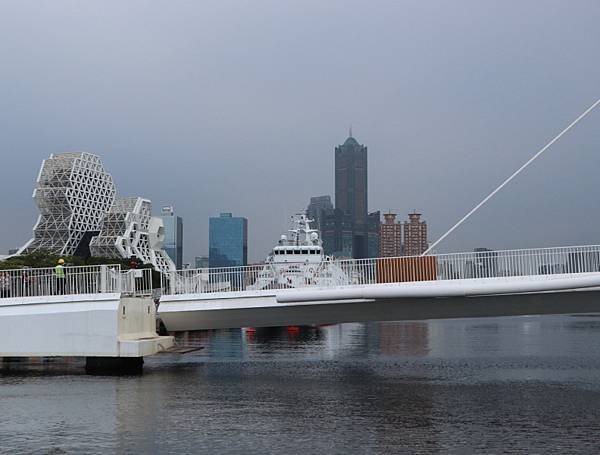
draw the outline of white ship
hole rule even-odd
[[[330,257],[325,255],[318,229],[312,229],[310,224],[315,220],[309,220],[305,213],[292,216],[293,227],[289,231],[289,236],[283,235],[266,260],[264,268],[260,271],[254,284],[247,288],[256,290],[265,289],[298,288],[309,286],[323,286],[327,287],[345,285],[350,283],[348,276]]]

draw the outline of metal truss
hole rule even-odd
[[[164,239],[164,228],[161,218],[151,217],[152,209],[150,200],[137,197],[118,198],[111,209],[104,217],[99,235],[93,238],[90,244],[90,250],[93,256],[103,257],[126,258],[135,256],[145,263],[152,264],[156,270],[165,272],[175,270],[175,265],[168,255],[162,248],[162,243]]]
[[[20,250],[19,254],[45,250],[61,255],[74,255],[82,243],[89,241],[90,235],[95,234],[89,244],[91,255],[99,257],[128,258],[134,255],[146,263],[152,264],[156,269],[162,271],[175,270],[175,265],[163,249],[164,227],[161,219],[152,215],[151,201],[139,197],[115,198],[116,189],[111,176],[105,170],[99,157],[88,153],[78,152],[55,154],[43,161],[33,196],[40,213],[34,228],[34,237]]]
[[[34,228],[34,237],[18,253],[27,253],[43,249],[62,255],[73,255],[87,232],[99,231],[103,216],[113,206],[116,190],[111,175],[106,173],[99,157],[91,154],[78,152],[53,155],[43,161],[33,196],[40,213]]]

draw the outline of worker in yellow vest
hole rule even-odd
[[[66,293],[66,285],[65,287],[66,280],[66,276],[64,264],[65,263],[64,259],[60,258],[55,268],[55,274],[57,294],[62,295]]]

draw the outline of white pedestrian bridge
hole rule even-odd
[[[571,247],[462,253],[358,260],[333,260],[308,271],[308,265],[290,262],[284,271],[264,265],[177,271],[161,275],[161,283],[153,283],[150,269],[122,271],[119,265],[76,267],[66,267],[66,281],[59,282],[53,268],[0,271],[0,356],[83,356],[89,359],[137,359],[173,348],[173,337],[156,335],[156,316],[160,318],[169,332],[225,328],[325,324],[348,322],[555,314],[600,313],[600,246]],[[295,286],[290,288],[289,273],[302,274],[303,280],[294,280]],[[158,315],[154,301],[161,294]]]
[[[142,357],[170,349],[173,345],[172,337],[156,335],[156,308],[152,295],[152,271],[148,269],[122,271],[118,264],[80,267],[65,267],[65,279],[56,277],[54,268],[27,268],[15,270],[0,270],[0,357],[38,357],[63,356],[86,357],[88,370],[101,369],[141,369]]]
[[[162,277],[162,296],[158,313],[168,330],[177,331],[239,327],[321,324],[378,320],[408,320],[473,317],[600,312],[600,246],[566,247],[443,254],[422,256],[333,261],[333,265],[342,270],[344,279],[332,278],[330,263],[323,263],[315,269],[306,269],[307,265],[290,262],[286,271],[263,265],[243,267],[217,268],[176,271]],[[290,288],[288,279],[282,279],[295,271],[304,275],[304,281]],[[271,284],[257,290],[257,282]]]

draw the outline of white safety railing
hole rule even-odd
[[[153,294],[152,269],[146,268],[144,269],[132,269],[121,272],[121,291],[123,294],[135,296],[149,296]]]
[[[240,267],[191,269],[169,273],[161,276],[161,286],[163,295],[208,293],[268,289],[283,289],[309,287],[326,287],[385,283],[523,276],[562,274],[574,274],[600,271],[600,246],[584,246],[492,251],[481,251],[408,257],[339,260],[325,261],[317,265],[308,263],[294,263],[259,265]]]
[[[152,269],[146,269],[121,271],[121,265],[96,265],[92,266],[64,266],[64,276],[54,268],[27,268],[7,270],[0,270],[0,298],[87,294],[106,293],[120,293],[133,296],[144,296],[152,294]]]

